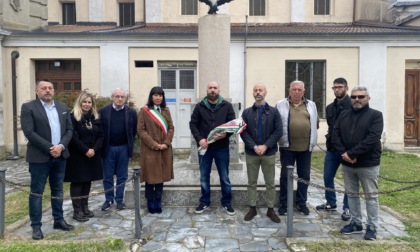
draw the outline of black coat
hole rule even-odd
[[[265,144],[267,147],[267,151],[266,149],[265,155],[272,155],[276,153],[278,149],[277,144],[278,141],[282,135],[282,125],[281,118],[279,112],[276,108],[270,106],[266,103],[263,110],[262,117],[262,143],[258,143],[258,129],[257,125],[258,117],[258,109],[255,104],[251,107],[244,110],[242,114],[242,118],[247,125],[246,129],[242,132],[241,137],[244,142],[245,146],[245,153],[252,155],[257,155],[254,150],[254,145]]]
[[[357,111],[353,109],[346,110],[341,113],[334,127],[332,141],[336,150],[342,154],[346,152],[351,159],[357,158],[357,162],[353,164],[345,162],[343,159],[342,164],[351,167],[365,167],[376,166],[380,164],[380,159],[382,150],[381,141],[380,141],[383,130],[384,124],[382,113],[379,111],[372,109],[368,105]]]
[[[65,178],[64,182],[85,182],[99,180],[103,178],[102,162],[101,157],[101,152],[104,136],[102,128],[102,124],[100,119],[95,120],[93,115],[89,114],[87,115],[83,115],[81,121],[76,121],[72,113],[71,116],[74,129],[73,137],[69,145],[70,156],[67,161]],[[90,149],[94,149],[95,154],[92,158],[88,158],[85,154]],[[90,121],[92,125],[92,129],[88,129],[87,125]]]
[[[328,126],[328,132],[326,136],[326,146],[328,151],[334,151],[334,150],[331,138],[333,133],[334,126],[337,119],[341,113],[343,111],[351,108],[351,106],[352,106],[350,97],[347,94],[340,103],[336,97],[334,101],[326,107],[326,118]]]
[[[232,104],[224,100],[219,103],[218,104],[215,109],[211,109],[207,102],[207,98],[196,105],[192,114],[190,123],[189,123],[191,132],[196,141],[198,147],[200,139],[207,139],[209,133],[215,128],[225,123],[235,119],[235,113]],[[229,146],[229,138],[233,133],[228,133],[226,138],[221,139],[209,145],[208,149],[216,149],[225,148]]]

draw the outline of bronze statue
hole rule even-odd
[[[209,8],[208,14],[216,14],[216,13],[218,10],[218,6],[222,5],[230,2],[234,0],[199,0],[199,1],[204,3],[208,5],[209,5],[210,9]]]

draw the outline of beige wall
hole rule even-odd
[[[344,77],[348,81],[350,89],[358,84],[359,51],[358,48],[250,48],[247,52],[247,68],[246,107],[250,107],[254,101],[252,94],[252,87],[257,83],[265,83],[268,92],[266,99],[269,104],[275,106],[278,101],[286,96],[285,91],[285,85],[290,84],[285,82],[285,64],[286,60],[326,60],[326,95],[327,99],[326,104],[331,103],[335,97],[331,89],[333,80],[339,77]],[[320,129],[318,130],[319,142],[321,144],[325,142],[324,136],[327,130],[327,125],[325,119],[320,119]]]
[[[167,48],[129,48],[129,58],[130,66],[129,72],[130,78],[130,91],[132,96],[135,100],[137,108],[145,105],[151,88],[158,85],[158,61],[198,61],[198,50],[195,48],[173,48],[175,49]],[[154,64],[154,68],[135,68],[134,61],[137,60],[153,60]]]
[[[419,65],[417,63],[420,59],[420,48],[418,47],[405,48],[397,47],[389,47],[387,54],[387,80],[386,87],[388,96],[386,100],[386,105],[387,109],[385,117],[385,125],[387,125],[386,140],[386,145],[393,149],[403,150],[404,144],[404,114],[405,92],[405,69],[420,69]]]
[[[50,59],[55,59],[58,57],[61,59],[80,59],[82,63],[82,88],[88,88],[94,93],[100,93],[100,73],[99,48],[43,48],[29,47],[25,48],[8,48],[4,49],[4,62],[11,62],[11,52],[16,49],[21,56],[16,60],[17,86],[17,103],[18,115],[20,111],[21,104],[30,100],[35,99],[35,60]],[[3,96],[3,107],[12,108],[11,68],[11,64],[4,64],[3,71],[4,71]],[[13,119],[12,109],[4,109],[4,132],[9,132],[9,134],[5,134],[4,139],[5,143],[8,148],[12,148],[13,139],[12,130],[12,117]],[[19,144],[24,144],[24,137],[22,131],[19,134]],[[19,122],[17,127],[20,127]]]
[[[199,2],[198,9],[198,15],[194,16],[181,15],[181,1],[165,0],[161,0],[162,16],[162,23],[197,23],[200,16],[208,15],[207,14],[209,7],[206,4]],[[290,22],[290,1],[267,0],[267,10],[266,16],[248,16],[248,23],[285,23]],[[246,19],[245,16],[249,14],[249,1],[239,1],[237,0],[218,7],[221,9],[226,8],[227,14],[231,16],[231,23],[245,23]]]
[[[76,4],[76,22],[89,22],[89,1],[87,0],[60,0],[62,1],[54,0],[48,0],[48,22],[57,22],[62,25],[62,3],[70,2],[75,2]]]

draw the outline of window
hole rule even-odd
[[[65,25],[75,25],[76,23],[76,7],[75,3],[62,3],[62,15],[63,19],[62,24]]]
[[[265,16],[265,6],[266,8],[265,0],[249,0],[249,15],[252,16]]]
[[[289,90],[289,85],[292,81],[297,80],[302,80],[305,84],[305,96],[306,98],[315,102],[317,107],[318,113],[319,118],[325,118],[325,112],[326,100],[325,96],[326,82],[325,76],[326,70],[326,66],[325,61],[286,61],[286,78],[285,93],[287,97]]]
[[[196,0],[181,0],[181,14],[184,15],[197,15],[198,13],[198,1]]]
[[[314,5],[314,15],[330,15],[330,0],[315,0]]]
[[[132,26],[135,24],[134,7],[134,3],[120,3],[119,6],[119,18],[120,26]]]
[[[160,84],[163,89],[176,89],[177,87],[182,90],[193,90],[195,86],[196,76],[196,62],[159,62]]]

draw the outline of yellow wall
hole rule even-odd
[[[158,61],[198,61],[198,50],[195,48],[133,48],[135,47],[129,49],[129,62],[132,62],[129,67],[130,83],[130,92],[136,102],[136,107],[142,106],[146,103],[151,88],[158,85]],[[135,60],[153,60],[154,66],[153,68],[136,68],[134,64]]]
[[[252,89],[255,83],[262,83],[266,85],[268,93],[266,99],[270,105],[275,106],[277,102],[285,97],[285,85],[290,84],[285,82],[285,64],[286,60],[326,60],[326,105],[332,102],[335,97],[331,89],[333,80],[339,77],[343,77],[348,81],[350,89],[358,84],[359,51],[358,48],[294,48],[286,47],[284,48],[250,48],[247,52],[247,71],[246,100],[246,107],[250,107],[254,101],[252,94]],[[318,142],[321,144],[325,142],[324,136],[327,132],[327,125],[325,119],[320,119],[320,127],[318,131]]]
[[[3,52],[5,62],[11,62],[11,52],[15,50],[19,51],[20,56],[16,61],[16,74],[18,77],[16,81],[17,93],[17,109],[19,114],[22,103],[35,99],[35,60],[54,59],[58,58],[63,59],[80,59],[82,64],[82,89],[88,88],[94,93],[100,93],[100,75],[99,48],[51,48],[23,47],[21,48],[6,48]],[[3,106],[7,108],[12,108],[12,91],[11,64],[4,64]],[[13,132],[12,123],[13,116],[12,109],[4,109],[4,132]],[[4,141],[6,144],[13,143],[13,138],[12,134],[5,134]],[[19,134],[19,143],[24,144],[24,137],[22,131]],[[17,127],[20,127],[19,122]]]

